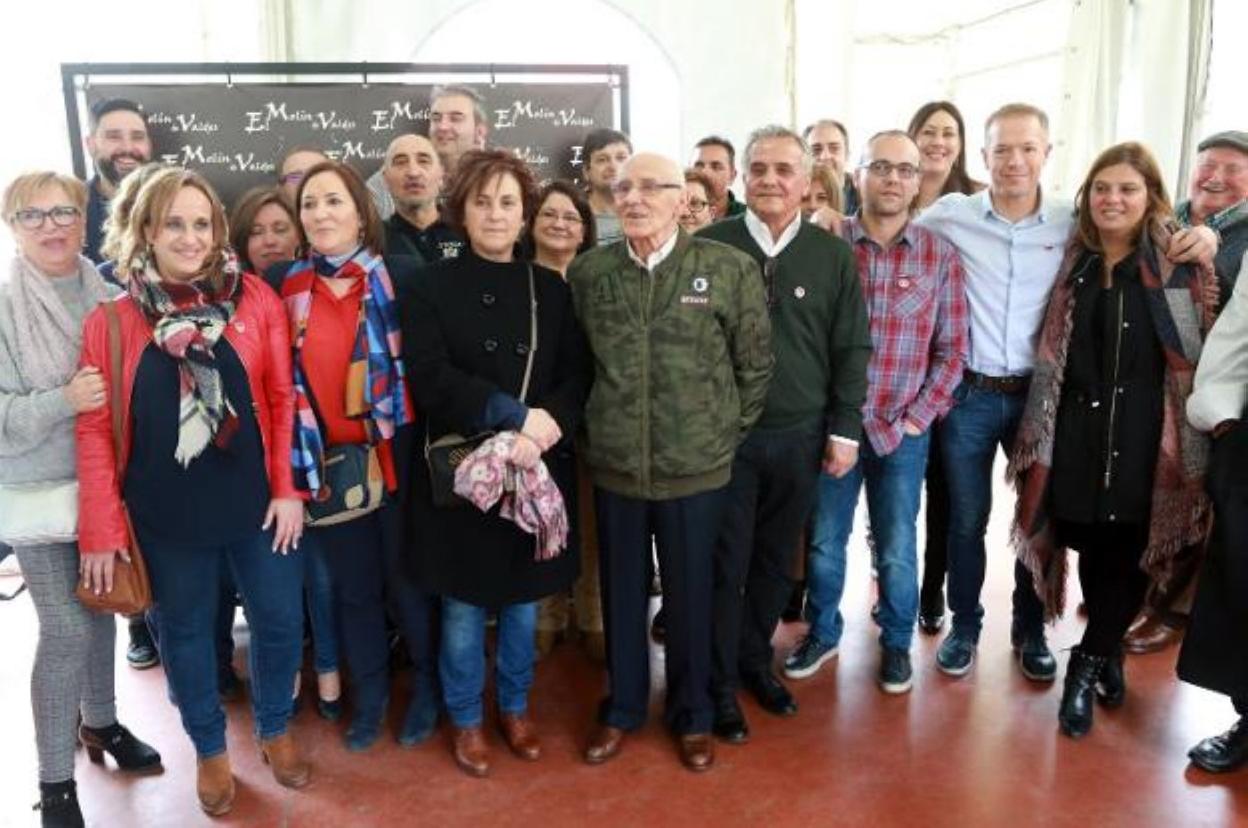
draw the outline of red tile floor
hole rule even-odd
[[[998,508],[989,536],[993,551],[986,594],[987,622],[977,665],[965,680],[948,679],[933,667],[938,638],[918,635],[913,650],[916,682],[910,695],[889,698],[875,688],[876,632],[868,617],[871,585],[861,536],[854,538],[844,610],[848,624],[839,657],[813,678],[791,684],[802,708],[796,717],[780,721],[744,700],[753,740],[746,747],[719,745],[715,769],[699,776],[682,769],[656,718],[605,767],[588,767],[580,759],[603,677],[574,644],[563,644],[538,669],[532,700],[545,745],[544,759],[533,765],[510,757],[495,734],[492,776],[473,780],[455,769],[443,732],[423,746],[405,751],[388,739],[365,755],[350,755],[340,746],[341,725],[324,724],[307,705],[295,724],[297,737],[315,764],[313,783],[301,793],[278,788],[257,756],[245,703],[230,706],[230,752],[240,787],[235,809],[218,823],[241,826],[577,826],[591,823],[614,826],[1012,826],[1164,827],[1248,825],[1248,771],[1218,778],[1188,768],[1184,753],[1194,741],[1228,727],[1234,715],[1224,698],[1178,683],[1173,674],[1175,652],[1128,659],[1129,701],[1119,711],[1098,710],[1094,731],[1077,743],[1058,734],[1055,717],[1061,686],[1038,686],[1023,679],[1011,661],[1008,640],[1010,565],[1003,543],[1008,510]],[[166,770],[162,776],[132,779],[92,765],[80,753],[77,777],[89,826],[193,826],[213,824],[195,805],[193,753],[165,696],[162,671],[134,672],[122,658],[119,639],[118,695],[122,721],[162,750]],[[0,825],[32,825],[36,766],[27,684],[34,645],[34,615],[28,597],[0,606],[4,645],[0,670]],[[1062,670],[1082,624],[1072,613],[1049,633]],[[801,631],[790,624],[777,633],[778,650],[785,651]],[[655,648],[655,712],[660,708],[662,650]],[[0,577],[0,591],[9,591],[15,580]],[[999,507],[1013,499],[1000,490]]]

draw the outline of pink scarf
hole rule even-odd
[[[456,469],[454,491],[485,513],[501,500],[500,517],[515,522],[523,531],[536,536],[535,559],[541,561],[555,558],[566,547],[569,528],[564,498],[543,461],[531,469],[520,469],[507,462],[518,434],[510,431],[501,433],[483,443]]]

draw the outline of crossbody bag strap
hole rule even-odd
[[[535,291],[535,281],[533,268],[531,262],[528,266],[528,282],[530,317],[530,331],[529,346],[523,380],[519,398],[521,402],[525,403],[530,382],[533,365],[537,348],[537,301]]]
[[[109,301],[104,303],[108,332],[108,345],[110,368],[110,379],[109,386],[111,422],[117,469],[120,470],[123,457],[123,408],[122,397],[123,367],[120,317],[115,302]]]

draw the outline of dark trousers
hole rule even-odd
[[[352,679],[353,699],[357,714],[368,716],[380,715],[389,698],[389,650],[385,619],[386,607],[390,607],[410,650],[417,673],[412,691],[428,690],[436,664],[430,598],[403,574],[398,564],[400,529],[395,506],[391,504],[348,522],[327,526],[307,527],[303,543],[316,545],[329,566],[338,613],[338,640]]]
[[[218,684],[223,687],[233,676],[233,659],[235,647],[233,636],[233,626],[236,608],[239,604],[237,588],[232,571],[227,560],[223,557],[221,567],[219,593],[215,626],[216,656],[218,668]],[[136,616],[138,620],[130,623],[145,623],[158,649],[160,648],[160,624],[158,608],[154,606],[145,613]]]
[[[1148,529],[1147,524],[1072,524],[1063,522],[1058,525],[1059,539],[1079,553],[1078,570],[1088,621],[1080,647],[1086,653],[1098,656],[1109,656],[1119,648],[1128,627],[1142,606],[1149,579],[1140,567],[1141,557],[1147,545]]]
[[[941,423],[934,423],[930,430],[931,440],[925,480],[926,494],[924,563],[920,596],[920,608],[942,606],[944,589],[948,565],[948,537],[950,521],[949,493],[941,444]]]
[[[800,532],[813,506],[825,438],[822,427],[780,431],[752,431],[737,451],[726,497],[726,510],[715,552],[714,565],[712,690],[716,693],[731,693],[738,685],[738,675],[770,670],[773,655],[770,640],[793,588],[791,574],[798,549],[793,540]]]
[[[675,734],[707,733],[711,727],[711,632],[714,549],[724,509],[726,488],[670,500],[650,501],[623,496],[595,488],[600,548],[600,568],[609,676],[609,693],[600,710],[600,722],[629,731],[641,727],[646,720],[650,688],[647,618],[648,595],[647,567],[652,537],[657,550],[662,579],[662,599],[666,621],[666,723]]]

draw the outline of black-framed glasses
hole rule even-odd
[[[24,208],[16,211],[13,215],[13,220],[24,229],[33,231],[42,227],[49,217],[55,227],[71,227],[83,213],[78,207],[70,205],[59,205],[46,210],[38,208]]]
[[[706,210],[709,206],[709,202],[701,199],[689,199],[688,204],[688,211],[693,214],[699,214]]]
[[[575,212],[561,212],[551,209],[544,209],[538,212],[538,217],[548,222],[553,223],[562,220],[565,224],[577,225],[584,224],[583,220],[579,214]]]
[[[635,190],[646,198],[653,198],[664,189],[684,189],[684,183],[674,183],[662,182],[650,179],[642,179],[641,181],[635,182],[627,180],[622,180],[612,185],[611,190],[616,197],[625,198]]]
[[[901,180],[913,180],[920,172],[920,167],[907,163],[896,164],[882,159],[859,165],[859,169],[866,169],[874,176],[881,179],[885,179],[895,171]]]
[[[778,269],[778,259],[773,256],[764,260],[762,270],[764,284],[766,295],[766,300],[768,308],[774,307],[776,303],[775,277]]]

